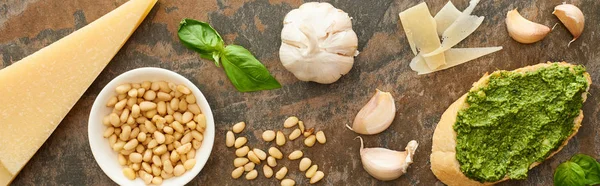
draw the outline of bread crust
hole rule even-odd
[[[464,175],[460,169],[460,165],[456,157],[456,133],[453,128],[459,110],[468,107],[465,101],[468,94],[465,94],[449,106],[449,107],[443,114],[434,132],[432,144],[432,153],[430,157],[431,165],[431,169],[435,176],[442,182],[450,186],[458,185],[463,186],[473,186],[492,185],[509,179],[508,176],[496,182],[489,182],[481,183],[471,179]],[[581,109],[579,116],[575,118],[573,132],[562,144],[558,149],[550,154],[547,159],[551,158],[555,154],[559,152],[578,131],[581,125],[583,118],[583,112]],[[526,67],[520,68],[513,71],[523,73],[536,70],[543,67],[547,67],[556,64],[563,66],[573,67],[576,66],[565,62],[555,63],[548,62]],[[486,85],[489,80],[490,75],[486,74],[478,81],[473,84],[473,88],[470,90],[476,90]],[[584,103],[587,98],[587,93],[592,82],[590,76],[587,72],[583,75],[586,77],[588,84],[588,89],[583,94],[582,96]],[[542,162],[535,162],[531,164],[530,169],[540,164]]]

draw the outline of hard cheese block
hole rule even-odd
[[[131,0],[101,18],[48,46],[0,71],[0,135],[0,185],[6,185],[12,180],[47,139],[103,69],[111,60],[128,39],[155,4],[157,0]]]

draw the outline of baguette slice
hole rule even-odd
[[[442,182],[450,186],[458,185],[463,186],[468,186],[491,185],[508,180],[508,175],[503,179],[493,183],[489,182],[483,183],[470,179],[461,172],[459,163],[456,157],[456,133],[453,128],[459,110],[466,107],[466,101],[467,93],[450,105],[450,106],[443,114],[434,132],[432,144],[432,153],[430,157],[432,173]],[[548,159],[561,150],[576,133],[577,133],[583,119],[583,111],[580,110],[580,115],[575,118],[573,132],[562,144],[558,149],[550,154],[547,158]],[[512,71],[523,73],[536,70],[544,67],[548,67],[554,64],[565,66],[574,67],[574,65],[565,62],[555,63],[549,62],[521,68]],[[490,76],[486,74],[478,81],[473,84],[473,88],[470,90],[476,90],[481,87],[486,86]],[[584,75],[588,82],[588,91],[592,82],[590,75],[586,72]],[[535,162],[530,165],[530,169],[540,164],[542,162]],[[587,90],[582,96],[584,103],[587,97]]]

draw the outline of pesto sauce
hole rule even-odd
[[[494,182],[502,179],[507,175],[512,179],[526,179],[530,164],[542,161],[560,146],[566,138],[572,134],[574,125],[574,120],[579,114],[583,104],[582,94],[587,90],[587,82],[584,76],[585,68],[581,66],[575,66],[571,72],[570,68],[554,64],[548,67],[542,68],[532,72],[521,73],[502,71],[491,74],[488,85],[477,90],[470,91],[467,96],[467,102],[469,107],[458,112],[458,117],[453,129],[457,132],[456,158],[460,164],[461,171],[469,178],[482,182]]]

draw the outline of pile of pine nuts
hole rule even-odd
[[[104,117],[103,123],[107,128],[103,135],[108,141],[113,150],[118,153],[118,160],[121,166],[125,166],[123,173],[128,179],[133,180],[138,176],[147,184],[153,184],[160,185],[164,179],[182,175],[188,170],[192,169],[196,163],[195,157],[197,149],[201,147],[203,139],[203,134],[206,128],[206,119],[196,102],[196,98],[187,87],[162,81],[154,82],[144,81],[146,82],[119,85],[115,90],[117,95],[110,98],[105,106],[113,108],[112,113]]]
[[[277,147],[273,146],[268,149],[268,155],[263,150],[256,148],[250,150],[250,147],[246,146],[247,141],[247,137],[240,137],[236,138],[234,133],[238,134],[243,131],[246,126],[246,122],[239,122],[232,127],[232,131],[228,131],[226,135],[226,147],[236,147],[235,153],[237,157],[233,163],[235,168],[230,176],[235,179],[241,177],[244,172],[247,172],[245,178],[248,180],[253,180],[257,178],[259,172],[254,168],[263,161],[268,162],[263,167],[263,173],[266,178],[270,178],[274,175],[276,179],[281,180],[281,186],[293,186],[297,182],[288,178],[284,179],[288,172],[287,167],[283,166],[274,174],[273,169],[277,166],[277,160],[283,160],[283,153]],[[326,138],[324,132],[320,131],[313,135],[314,128],[305,129],[304,123],[294,116],[285,119],[284,128],[291,128],[297,126],[289,135],[287,139],[284,133],[280,131],[267,130],[263,132],[262,139],[266,142],[274,141],[279,146],[285,145],[287,140],[294,141],[301,135],[305,136],[304,143],[306,147],[313,147],[316,141],[322,144],[326,143]],[[323,172],[318,170],[318,166],[312,162],[312,160],[304,156],[303,152],[299,150],[295,150],[288,155],[288,160],[296,160],[301,159],[299,165],[299,170],[305,172],[305,176],[309,179],[311,184],[317,183],[325,176]]]

